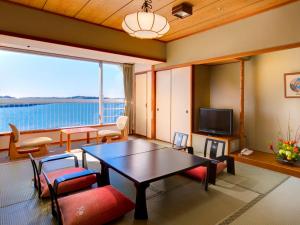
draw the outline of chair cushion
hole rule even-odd
[[[116,219],[120,217],[135,208],[135,204],[120,192],[119,192],[110,185],[108,186],[97,188],[60,198],[58,201],[62,216],[62,221],[64,225],[95,225],[104,224]]]
[[[118,117],[116,121],[116,125],[119,130],[124,130],[127,124],[128,118],[127,116],[121,116],[119,117]]]
[[[99,130],[98,133],[100,137],[108,137],[117,136],[121,135],[121,132],[120,131],[112,130]]]
[[[38,138],[33,138],[27,139],[23,141],[20,143],[20,147],[37,147],[42,145],[51,143],[52,141],[52,139],[48,137],[36,137]]]
[[[185,174],[198,180],[203,181],[206,177],[207,172],[207,168],[202,166],[200,166],[195,168],[194,168],[190,170],[185,171]],[[216,173],[218,174],[222,172],[227,166],[226,163],[222,162],[218,162],[217,164]]]
[[[207,172],[207,168],[203,166],[201,166],[185,171],[185,174],[195,179],[200,181],[204,181],[206,177]]]
[[[58,193],[66,193],[91,187],[93,184],[97,182],[96,178],[95,174],[67,181],[59,185],[59,188]],[[65,168],[53,171],[47,173],[47,175],[53,185],[55,179],[66,174],[68,174],[85,170],[84,168],[78,167],[74,167],[72,168]],[[45,198],[50,196],[50,194],[47,183],[45,178],[41,173],[40,177],[41,187],[41,198]]]
[[[216,173],[219,174],[226,168],[227,168],[227,164],[224,162],[218,162],[217,165]]]

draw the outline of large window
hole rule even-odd
[[[103,82],[102,89],[102,103],[101,114],[103,115],[102,119],[102,123],[114,123],[119,116],[124,114],[125,103],[124,100],[124,94],[123,75],[122,66],[119,64],[115,64],[103,63],[102,69],[103,73],[102,84]]]
[[[101,123],[111,123],[115,122],[116,118],[124,113],[124,102],[123,79],[122,69],[120,65],[116,64],[103,64],[96,62],[83,61],[70,59],[6,51],[0,50],[0,132],[4,132],[9,131],[8,123],[13,123],[21,130],[51,129],[56,128],[87,125],[93,125]],[[103,68],[102,73],[99,72]],[[99,75],[102,74],[102,79]]]

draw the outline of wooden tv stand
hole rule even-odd
[[[210,138],[215,140],[219,140],[224,141],[226,145],[225,150],[225,154],[227,155],[234,151],[239,150],[239,142],[238,144],[238,145],[233,147],[233,144],[231,143],[239,141],[239,136],[231,136],[213,135],[202,132],[193,132],[192,135],[192,143],[195,143],[195,138],[197,138],[199,137],[203,139]]]

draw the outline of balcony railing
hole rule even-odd
[[[124,115],[125,105],[124,99],[104,99],[100,108],[98,99],[60,99],[50,98],[48,99],[36,98],[34,99],[0,99],[0,132],[5,132],[10,131],[9,123],[15,124],[20,130],[29,130],[52,129],[67,127],[104,124],[114,123],[120,115]],[[102,111],[101,120],[99,118]]]

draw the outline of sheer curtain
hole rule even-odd
[[[134,65],[132,64],[123,64],[123,68],[124,84],[124,90],[126,103],[125,110],[125,115],[128,116],[128,134],[132,134],[134,122],[133,121],[133,87],[134,69]]]

